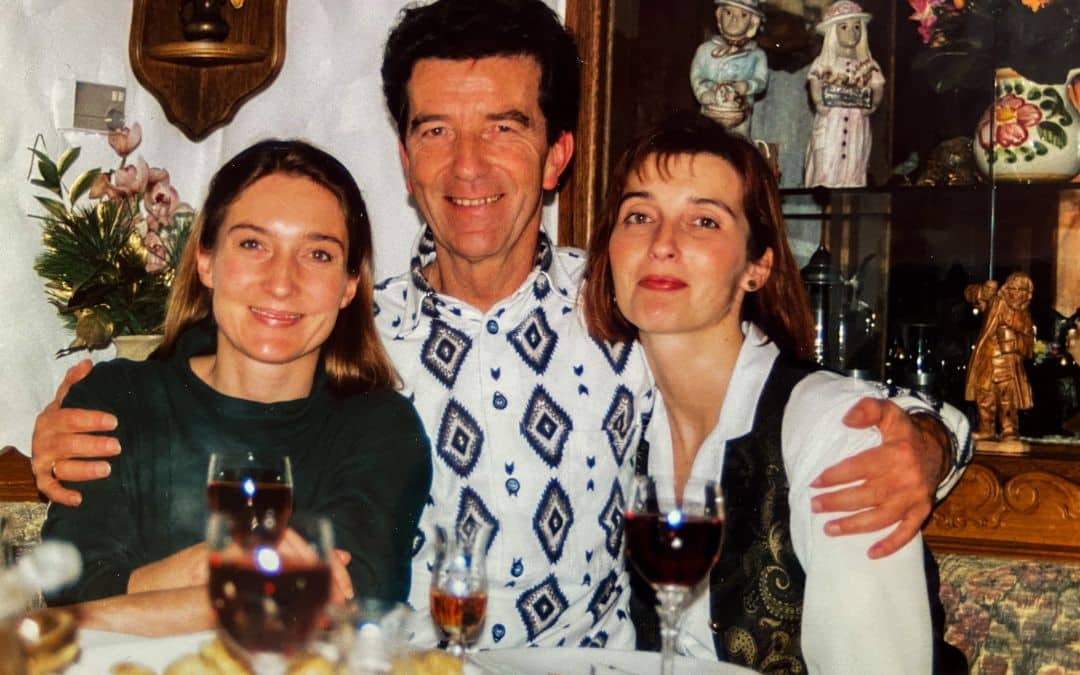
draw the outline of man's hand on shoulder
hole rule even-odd
[[[826,533],[833,536],[872,532],[897,524],[894,530],[871,547],[868,553],[871,558],[881,558],[899,550],[916,535],[932,509],[936,487],[951,465],[949,436],[940,422],[932,415],[909,415],[894,403],[883,399],[863,398],[844,416],[844,424],[854,428],[878,427],[882,437],[881,444],[846,459],[822,472],[811,485],[816,488],[848,487],[814,497],[811,505],[814,512],[857,512],[826,523]]]
[[[36,418],[32,439],[32,466],[37,488],[52,501],[69,506],[78,506],[83,498],[79,492],[64,487],[60,481],[85,481],[103,478],[109,475],[111,467],[107,461],[88,461],[89,459],[113,456],[121,451],[116,438],[94,434],[115,430],[117,423],[115,416],[98,411],[60,407],[72,384],[84,379],[93,367],[89,360],[83,360],[69,369],[57,390],[55,398]]]

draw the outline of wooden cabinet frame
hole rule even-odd
[[[577,41],[582,67],[582,87],[573,163],[560,193],[559,206],[559,242],[563,245],[586,247],[599,209],[602,203],[606,181],[606,168],[609,164],[610,92],[612,61],[611,57],[612,7],[608,0],[567,0],[565,22]]]

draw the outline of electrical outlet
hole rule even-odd
[[[125,107],[126,91],[124,87],[76,81],[74,95],[73,127],[78,129],[105,132],[121,128],[125,123]]]

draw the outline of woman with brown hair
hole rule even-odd
[[[428,440],[412,405],[395,391],[398,380],[376,334],[373,320],[370,224],[360,190],[346,168],[330,155],[301,141],[261,141],[234,157],[218,171],[182,256],[166,319],[164,343],[148,362],[115,361],[97,365],[88,377],[72,387],[63,405],[107,411],[118,418],[115,434],[125,452],[110,459],[110,477],[86,486],[81,507],[51,506],[43,535],[75,542],[84,557],[84,574],[75,586],[47,600],[52,604],[79,603],[84,626],[153,635],[208,627],[206,546],[202,543],[207,515],[206,468],[210,453],[226,449],[248,449],[292,459],[294,510],[326,516],[333,522],[337,546],[344,551],[334,569],[337,601],[355,593],[401,601],[408,595],[412,538],[432,476]]]
[[[690,477],[720,480],[727,510],[722,555],[713,569],[707,593],[698,593],[687,610],[680,652],[740,663],[766,672],[857,673],[928,673],[931,668],[931,624],[921,540],[917,537],[893,555],[875,561],[865,555],[873,534],[836,538],[824,534],[825,515],[811,512],[812,481],[824,468],[881,442],[878,429],[851,429],[841,422],[844,413],[863,397],[883,395],[872,385],[811,368],[800,361],[812,355],[811,319],[805,293],[787,241],[775,178],[756,148],[699,115],[681,115],[660,124],[633,143],[617,165],[603,219],[591,239],[585,295],[587,321],[595,338],[611,341],[640,340],[660,392],[645,436],[651,450],[636,467],[679,495]],[[656,638],[647,611],[635,615],[640,644]]]

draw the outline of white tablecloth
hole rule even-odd
[[[486,651],[472,655],[470,659],[488,675],[655,675],[660,672],[660,654],[653,652],[575,648],[531,648]],[[753,671],[735,665],[676,656],[675,675],[752,675]]]
[[[535,648],[487,651],[470,655],[466,675],[654,675],[659,672],[659,653],[615,650],[563,648]],[[68,675],[104,675],[112,665],[124,661],[136,662],[160,672],[171,662],[184,654],[196,652],[202,644],[215,638],[212,631],[165,638],[148,638],[104,631],[81,630],[79,639],[82,651],[79,661],[67,671]],[[729,664],[678,657],[676,663],[676,675],[747,675],[753,671]]]
[[[67,675],[106,675],[113,664],[125,661],[136,662],[160,672],[179,656],[196,651],[205,642],[214,639],[214,631],[209,631],[164,638],[148,638],[121,633],[91,630],[80,630],[79,637],[81,652],[79,660],[67,671]]]

